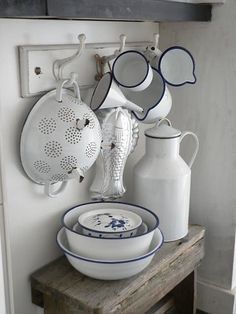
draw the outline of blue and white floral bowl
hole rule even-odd
[[[96,210],[92,210],[84,213],[80,215],[78,219],[78,223],[82,228],[83,234],[96,237],[109,238],[119,238],[132,237],[136,235],[138,230],[142,223],[142,218],[137,214],[133,212],[125,210],[115,208],[113,204],[113,208],[107,209],[101,208]]]
[[[135,236],[142,235],[148,232],[148,228],[146,224],[143,221],[142,223],[138,228],[136,233]],[[73,226],[73,230],[78,233],[81,234],[83,234],[83,230],[79,224],[77,223]],[[88,234],[89,236],[93,236],[92,234]],[[121,238],[123,237],[118,237]],[[115,239],[115,236],[114,237]]]
[[[57,235],[57,242],[59,246],[66,256],[70,264],[77,270],[85,275],[96,279],[105,280],[117,280],[127,278],[135,275],[144,270],[151,262],[156,252],[159,250],[163,243],[163,236],[161,232],[157,227],[154,232],[153,237],[149,248],[147,252],[138,256],[134,258],[112,260],[87,258],[82,255],[74,253],[70,248],[66,235],[66,228],[61,228]],[[124,239],[120,240],[123,241]]]
[[[152,240],[155,231],[158,227],[159,223],[158,217],[151,211],[143,207],[131,204],[119,202],[92,202],[79,205],[68,210],[62,217],[62,224],[65,228],[67,238],[70,251],[85,258],[108,260],[113,260],[132,259],[145,254],[149,251],[150,244]],[[94,210],[95,211],[101,208],[107,210],[113,208],[130,211],[140,216],[143,223],[147,224],[148,230],[146,233],[142,233],[138,232],[135,236],[122,238],[118,237],[106,238],[83,234],[81,231],[73,230],[73,228],[76,223],[79,216],[86,212]]]

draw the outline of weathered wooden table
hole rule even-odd
[[[190,314],[195,313],[196,277],[196,269],[204,255],[204,228],[195,225],[190,227],[188,236],[181,240],[169,243],[165,243],[159,252],[157,253],[149,267],[139,274],[129,279],[113,281],[102,281],[89,278],[76,271],[68,262],[65,257],[60,258],[39,270],[31,276],[32,293],[32,302],[44,308],[44,314],[59,314],[104,313],[108,314],[113,313],[138,314],[145,313],[173,313]]]

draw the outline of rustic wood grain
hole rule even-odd
[[[32,275],[31,279],[32,288],[44,294],[44,299],[50,296],[54,298],[60,299],[61,307],[66,308],[68,314],[84,311],[84,313],[143,313],[152,306],[172,289],[188,275],[199,263],[203,256],[203,247],[204,229],[199,226],[190,226],[188,240],[165,243],[161,249],[156,255],[148,268],[138,275],[125,280],[111,281],[102,281],[89,278],[81,274],[72,268],[65,258],[61,258],[45,267]]]
[[[14,17],[23,16],[30,16],[28,17],[37,16],[46,16],[47,11],[46,10],[47,7],[46,0],[3,0],[1,1],[0,2],[0,17],[9,17],[16,16]]]
[[[149,310],[144,314],[166,314],[166,313],[174,308],[174,301],[175,303],[174,297],[170,294],[166,295],[161,301],[156,304]]]
[[[207,21],[211,20],[211,12],[212,6],[208,4],[195,4],[171,1],[159,0],[115,0],[66,0],[62,1],[52,0],[47,0],[48,8],[48,15],[60,17],[68,17],[86,19],[118,20],[141,21],[191,21]]]
[[[168,265],[160,272],[155,276],[148,281],[134,293],[128,296],[120,303],[112,307],[116,308],[115,313],[129,314],[130,313],[142,314],[161,299],[177,285],[189,274],[191,273],[194,268],[196,268],[200,260],[203,256],[203,242],[204,241],[200,240],[193,246],[179,256],[173,263]],[[109,313],[109,308],[105,307],[100,313]],[[181,310],[182,309],[178,308],[178,313],[182,314]],[[193,313],[192,309],[188,314]]]

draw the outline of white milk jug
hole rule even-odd
[[[187,131],[182,133],[178,130],[173,128],[169,120],[165,118],[159,121],[156,126],[145,131],[146,139],[146,153],[143,158],[139,161],[134,170],[134,197],[133,199],[134,203],[144,206],[157,214],[160,221],[160,228],[164,235],[165,242],[177,240],[186,236],[188,232],[189,206],[190,197],[191,167],[197,154],[199,146],[198,138],[194,133]],[[186,135],[192,135],[195,141],[196,147],[188,166],[179,154],[180,143]]]

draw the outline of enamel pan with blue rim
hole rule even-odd
[[[151,211],[143,207],[137,205],[119,202],[92,202],[79,205],[68,210],[62,217],[62,223],[66,230],[66,233],[70,248],[75,253],[89,258],[114,260],[121,259],[133,258],[147,253],[155,231],[158,227],[159,223],[158,217]],[[79,216],[86,212],[99,209],[103,209],[108,211],[112,209],[121,209],[133,212],[140,216],[142,220],[148,227],[148,231],[144,234],[137,234],[128,238],[102,238],[78,233],[72,228],[77,221]]]
[[[152,67],[153,73],[153,79],[150,85],[143,91],[135,92],[129,89],[122,89],[127,98],[131,101],[135,103],[143,109],[143,112],[133,112],[136,118],[144,123],[153,123],[160,119],[166,117],[170,111],[172,106],[172,98],[170,94],[169,90],[166,85],[165,81],[159,71]]]
[[[170,85],[178,87],[186,84],[196,84],[195,67],[195,63],[194,59],[192,55],[186,48],[179,46],[173,46],[164,51],[161,56],[158,63],[158,68],[165,81]]]

